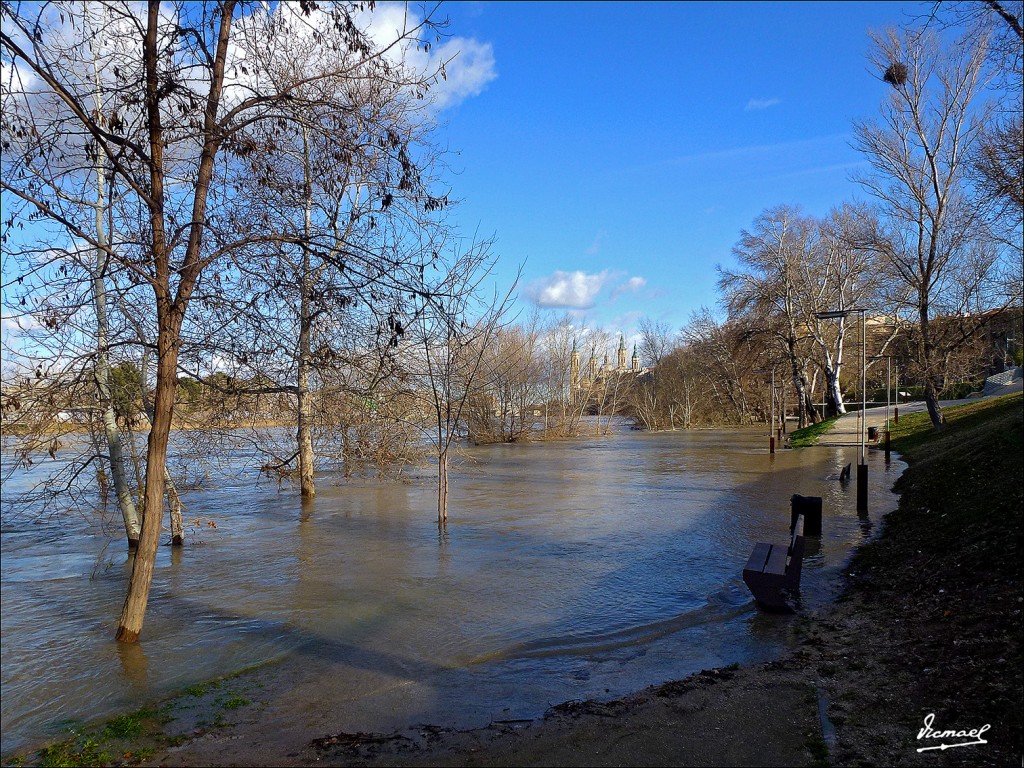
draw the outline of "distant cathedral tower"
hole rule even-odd
[[[626,348],[624,340],[624,336],[620,333],[620,342],[618,350],[617,369],[618,371],[622,371],[626,370]]]
[[[640,362],[638,354],[636,345],[635,344],[631,361],[632,363],[632,371],[636,373],[640,372]]]
[[[598,371],[596,353],[596,347],[591,349],[592,350],[588,365],[588,375],[591,381],[592,380],[596,379]]]

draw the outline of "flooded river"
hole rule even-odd
[[[492,720],[539,716],[551,704],[571,699],[614,696],[713,666],[767,659],[783,650],[792,620],[757,612],[740,574],[755,541],[787,539],[791,494],[824,496],[824,535],[809,542],[802,583],[803,604],[812,607],[830,598],[845,559],[897,502],[889,489],[905,465],[871,455],[870,516],[856,514],[853,483],[843,486],[836,479],[843,465],[856,459],[856,448],[785,450],[770,458],[763,430],[644,433],[623,429],[612,436],[568,442],[476,447],[452,475],[447,534],[439,535],[432,482],[335,484],[322,476],[315,505],[303,511],[295,491],[279,492],[243,472],[212,479],[203,489],[186,494],[186,520],[202,519],[182,548],[161,547],[141,644],[124,647],[112,641],[131,565],[123,546],[83,518],[41,519],[12,509],[7,501],[47,464],[14,474],[5,485],[2,524],[2,753],[60,734],[69,722],[133,708],[185,686],[274,658],[329,659],[333,702],[347,717],[335,730],[381,730],[426,721],[478,726]]]

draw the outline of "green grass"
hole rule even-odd
[[[189,686],[184,689],[184,694],[194,697],[201,697],[210,691],[220,686],[220,680],[215,680],[202,683],[194,684]]]
[[[987,432],[991,429],[985,425],[991,420],[1020,414],[1024,404],[1021,392],[996,398],[990,398],[943,409],[943,415],[946,423],[939,430],[933,427],[927,411],[916,412],[901,416],[899,423],[890,423],[891,448],[908,457],[913,457],[917,449],[927,445],[930,452],[939,452],[961,440],[965,434],[980,427]]]
[[[911,525],[914,539],[938,556],[956,555],[959,561],[968,552],[978,567],[988,567],[993,557],[999,560],[1009,544],[1016,543],[1011,532],[1020,530],[1020,514],[1024,501],[1024,482],[1022,476],[1024,397],[1020,393],[949,408],[943,412],[947,423],[935,430],[925,413],[912,414],[895,426],[892,446],[911,465],[894,487],[902,494],[900,514],[887,523],[895,531]]]
[[[829,430],[839,417],[833,417],[804,428],[793,431],[790,435],[789,443],[791,447],[808,447],[814,445],[823,434]]]
[[[68,730],[74,735],[65,739],[42,748],[32,756],[16,758],[11,764],[24,765],[37,765],[46,768],[62,768],[70,766],[133,765],[146,760],[156,752],[151,744],[139,742],[161,739],[163,725],[173,719],[169,707],[157,708],[144,708],[115,717],[98,727],[84,728],[78,724],[69,725]]]
[[[146,720],[157,719],[157,710],[142,709],[135,712],[120,716],[108,721],[101,731],[101,736],[113,739],[133,739],[138,737],[142,732]]]
[[[113,760],[112,754],[102,748],[96,740],[91,738],[73,738],[49,746],[39,751],[38,756],[39,760],[38,765],[44,768],[67,768],[73,766],[89,766],[110,764]]]
[[[251,703],[250,700],[242,696],[234,695],[222,702],[221,706],[226,710],[232,710],[247,706]]]
[[[169,702],[159,707],[147,707],[115,717],[99,725],[85,727],[78,723],[68,723],[66,727],[71,736],[41,749],[31,755],[11,756],[5,759],[5,764],[61,768],[69,766],[123,765],[136,765],[149,759],[160,749],[180,744],[188,739],[184,736],[168,736],[163,727],[176,718],[171,712],[191,707],[183,707],[180,699],[186,697],[202,697],[221,687],[224,680],[214,680],[184,688],[177,701]],[[195,724],[200,727],[224,728],[231,724],[224,713],[251,705],[251,701],[234,690],[212,700],[212,706],[221,709],[213,715],[211,723],[201,720]]]

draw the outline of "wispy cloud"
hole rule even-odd
[[[533,281],[524,290],[525,296],[542,308],[559,308],[571,310],[586,310],[593,307],[599,294],[606,288],[611,288],[609,299],[613,300],[624,294],[638,292],[646,287],[648,283],[647,279],[641,276],[632,276],[624,280],[626,272],[606,269],[598,273],[588,273],[581,270],[571,271],[556,271],[550,275]]]
[[[757,99],[753,98],[749,99],[743,111],[757,111],[767,109],[781,103],[781,99],[775,97],[764,99]]]
[[[533,281],[525,290],[526,295],[540,307],[550,308],[588,309],[593,306],[595,298],[608,281],[610,276],[607,270],[594,274],[589,274],[579,270],[573,272],[557,271],[549,276]]]
[[[867,159],[853,162],[826,165],[813,167],[771,177],[774,180],[781,180],[801,177],[844,170],[850,170],[865,167],[869,165]]]
[[[595,236],[590,246],[586,250],[586,255],[595,255],[599,253],[603,242],[607,235],[606,231],[602,229]]]
[[[625,293],[636,293],[647,285],[647,280],[641,276],[634,276],[617,286],[612,293],[612,298],[615,298]]]
[[[783,153],[791,153],[803,156],[841,147],[847,149],[851,134],[841,133],[767,144],[754,144],[699,152],[667,158],[661,161],[631,168],[630,172],[648,172],[656,168],[714,162],[732,159],[755,159],[759,157],[776,157]]]

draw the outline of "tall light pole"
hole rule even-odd
[[[770,454],[774,454],[776,441],[775,432],[775,416],[774,412],[775,396],[775,367],[770,370],[772,376],[771,380],[770,401],[770,418],[769,425],[770,447]],[[770,369],[754,369],[754,373],[767,373]]]
[[[781,388],[780,419],[780,426],[779,433],[780,439],[782,434],[787,434],[786,422],[787,414],[786,392],[787,390],[786,380],[784,377]]]
[[[897,364],[894,379],[895,386],[894,405],[894,415],[893,422],[898,425],[899,413],[898,407],[899,397],[899,370]]]
[[[857,511],[866,512],[867,506],[868,468],[866,462],[866,441],[865,436],[866,424],[866,329],[865,308],[852,308],[850,309],[816,313],[815,316],[820,319],[844,319],[854,312],[860,312],[862,332],[861,357],[861,375],[862,407],[859,415],[860,437],[860,457],[857,469]]]
[[[886,359],[887,363],[887,396],[884,440],[885,450],[885,458],[887,465],[890,461],[890,456],[891,452],[890,443],[891,439],[889,414],[892,389],[891,378],[891,356],[887,355],[883,356],[872,356],[871,359],[876,360]]]

